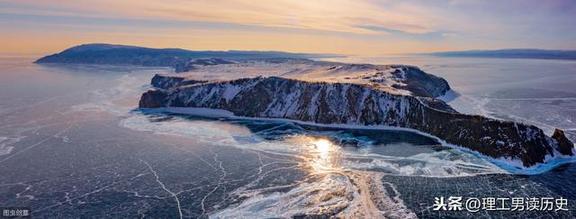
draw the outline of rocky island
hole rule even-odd
[[[154,88],[142,94],[139,108],[158,108],[211,109],[222,110],[239,117],[285,119],[322,124],[343,125],[399,127],[420,131],[434,136],[453,146],[462,147],[474,152],[509,163],[519,168],[535,167],[557,158],[574,155],[574,144],[565,137],[562,130],[556,130],[552,136],[547,136],[539,127],[516,122],[499,120],[476,115],[461,114],[438,98],[451,89],[446,80],[427,73],[414,66],[391,65],[351,64],[310,60],[301,54],[278,53],[272,52],[249,55],[223,52],[210,52],[210,54],[196,55],[178,50],[163,50],[108,46],[104,51],[93,46],[81,46],[38,60],[37,63],[85,63],[128,64],[150,66],[166,66],[175,68],[180,74],[156,75],[151,82]],[[142,55],[141,50],[151,52],[156,55]]]

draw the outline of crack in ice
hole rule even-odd
[[[206,210],[205,203],[206,199],[218,189],[219,189],[222,184],[223,180],[227,175],[227,173],[223,166],[223,162],[218,159],[218,154],[213,152],[214,156],[213,155],[213,159],[217,164],[218,162],[218,166],[222,173],[222,174],[219,179],[215,188],[205,195],[202,199],[201,204],[202,212],[201,216],[205,215],[206,214]]]
[[[182,219],[183,217],[179,198],[178,198],[177,194],[168,189],[165,185],[159,178],[158,174],[157,173],[152,167],[149,163],[141,159],[139,160],[144,163],[148,168],[150,171],[154,176],[156,181],[162,188],[164,190],[174,197],[175,201],[176,201],[179,215],[179,218]]]

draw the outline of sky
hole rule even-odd
[[[294,52],[325,53],[352,55],[377,55],[477,49],[523,48],[564,49],[576,49],[576,1],[571,0],[267,0],[40,0],[0,0],[0,53],[15,54],[41,54],[54,53],[75,45],[87,43],[108,43],[134,45],[158,48],[182,48],[194,50],[270,50]]]

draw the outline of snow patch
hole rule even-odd
[[[242,89],[240,86],[230,85],[231,84],[226,84],[226,87],[224,92],[222,96],[227,102],[228,102],[234,98]]]

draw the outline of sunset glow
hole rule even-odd
[[[329,1],[325,0],[306,1],[300,0],[260,1],[237,0],[199,1],[173,0],[169,1],[104,0],[98,1],[58,1],[52,0],[38,1],[26,0],[16,1],[0,0],[0,26],[2,30],[0,50],[4,53],[39,53],[56,52],[63,48],[83,43],[100,42],[137,45],[151,47],[175,47],[196,50],[278,50],[282,51],[373,55],[380,54],[426,52],[443,50],[539,47],[557,49],[576,49],[576,32],[572,26],[576,8],[573,1],[560,0],[544,1],[493,1],[445,0],[424,1],[362,0],[358,1],[346,0]]]

